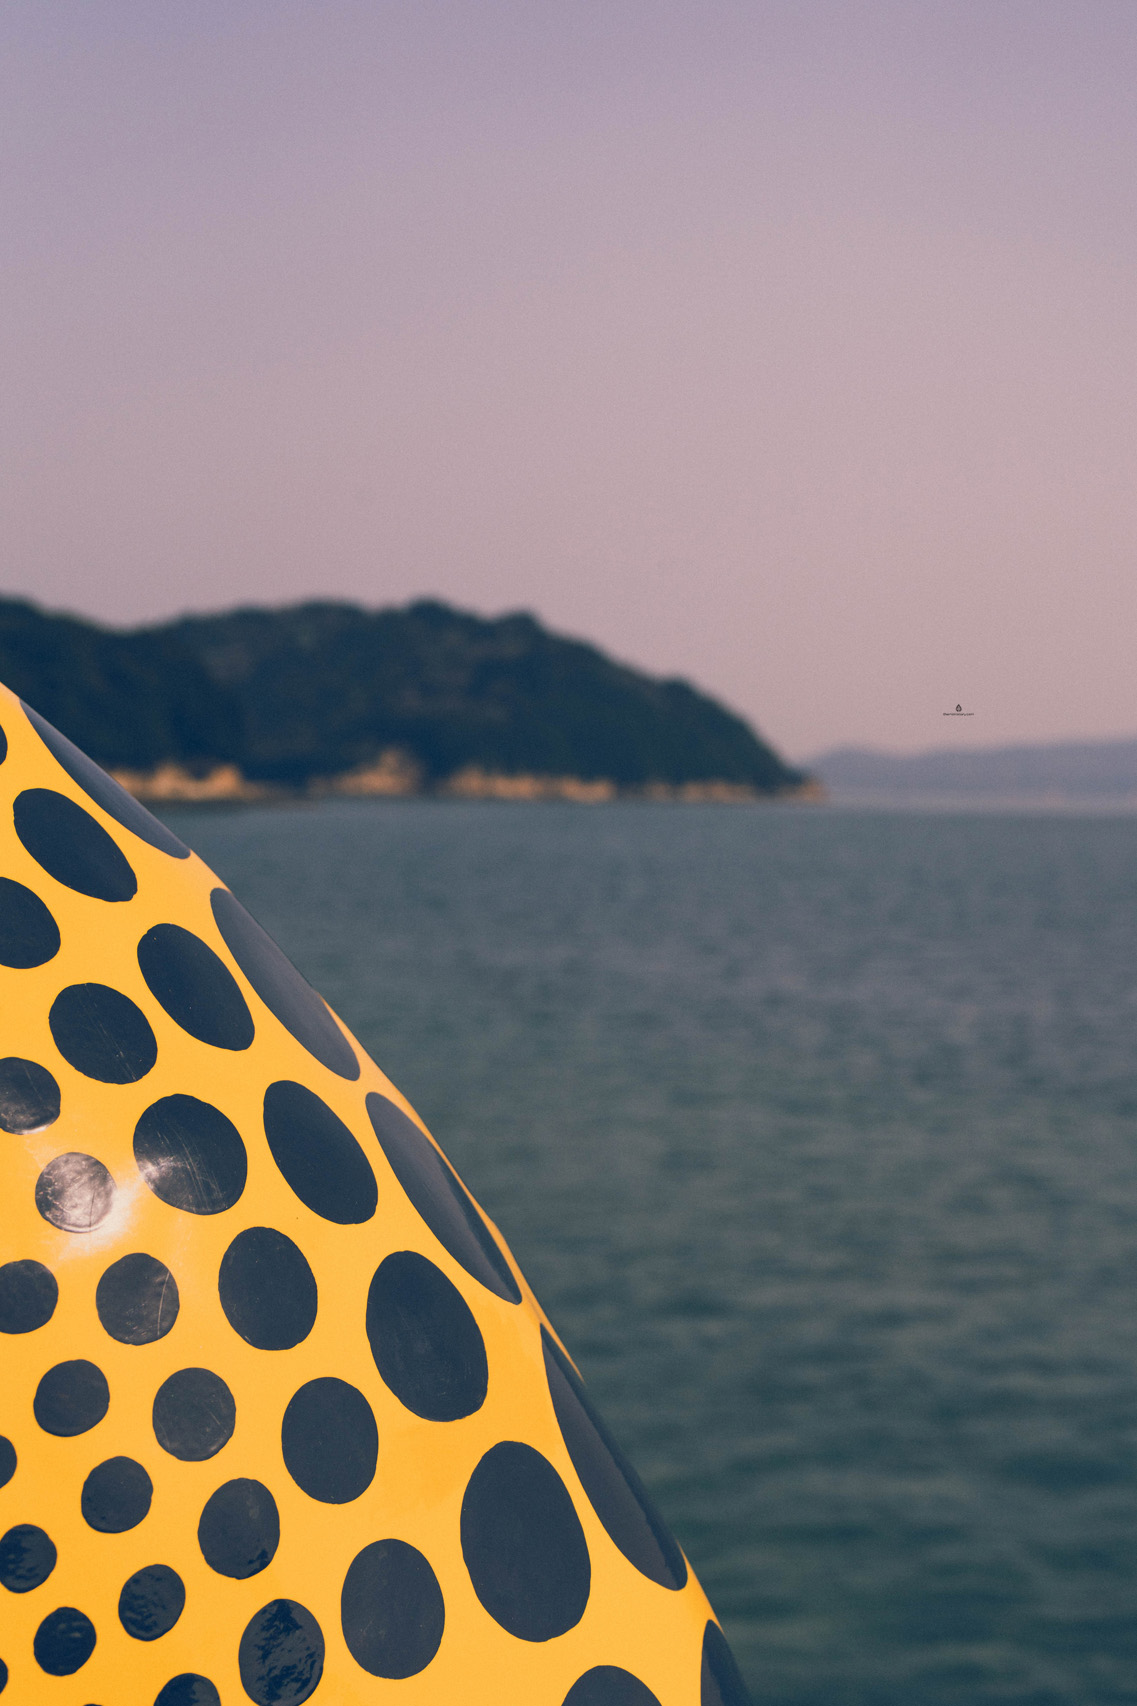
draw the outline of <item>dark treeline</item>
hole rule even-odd
[[[418,764],[428,787],[469,765],[500,773],[606,778],[623,787],[720,780],[772,793],[802,781],[740,718],[681,680],[658,680],[621,665],[587,644],[553,635],[526,613],[486,620],[432,601],[372,612],[345,603],[317,602],[280,609],[250,608],[127,631],[111,630],[20,601],[0,600],[0,678],[106,767],[147,771],[168,759],[199,771],[219,762],[235,762],[250,780],[297,787],[368,764],[384,749],[400,747]]]

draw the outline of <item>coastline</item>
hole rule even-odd
[[[248,779],[237,765],[225,762],[199,772],[169,761],[148,772],[115,769],[111,775],[136,798],[147,804],[203,803],[236,804],[333,798],[396,798],[429,797],[444,799],[538,802],[559,801],[590,805],[633,799],[684,804],[748,804],[763,802],[825,803],[829,796],[821,781],[812,777],[787,788],[769,791],[714,778],[676,783],[654,782],[632,787],[622,786],[610,779],[566,775],[512,774],[468,766],[437,782],[429,782],[408,754],[392,747],[371,764],[335,775],[315,777],[302,784],[291,786]]]

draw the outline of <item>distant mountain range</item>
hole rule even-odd
[[[816,758],[809,767],[835,799],[859,797],[976,797],[1077,802],[1137,797],[1137,739],[1099,742],[1072,742],[972,750],[941,750],[903,756],[856,748],[835,749]]]
[[[809,779],[781,759],[742,719],[682,680],[660,680],[620,664],[588,644],[551,633],[527,613],[486,620],[431,600],[373,612],[347,603],[315,602],[284,608],[248,608],[122,632],[42,610],[25,601],[0,600],[0,678],[143,797],[228,797],[284,790],[396,793],[427,791],[524,797],[604,798],[625,791],[668,797],[741,798],[799,792]]]

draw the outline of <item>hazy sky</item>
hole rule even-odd
[[[3,590],[122,624],[247,602],[338,596],[379,604],[434,594],[488,614],[521,607],[651,670],[685,674],[738,707],[791,757],[852,741],[900,747],[1137,733],[1137,335],[1137,4],[1129,0],[142,0],[8,0],[0,13]],[[957,700],[976,716],[944,722]]]

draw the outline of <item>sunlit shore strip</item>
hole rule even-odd
[[[174,763],[166,763],[149,772],[114,770],[114,777],[138,799],[151,803],[245,803],[337,797],[403,798],[421,796],[470,800],[528,801],[565,801],[583,804],[603,804],[620,798],[683,803],[745,804],[768,800],[822,802],[827,796],[821,783],[813,778],[786,789],[766,793],[748,785],[712,779],[673,784],[654,782],[634,787],[622,787],[610,779],[493,772],[471,765],[435,783],[427,782],[420,768],[400,749],[386,749],[374,763],[337,775],[312,778],[302,786],[290,787],[251,780],[233,763],[220,764],[200,773]]]

